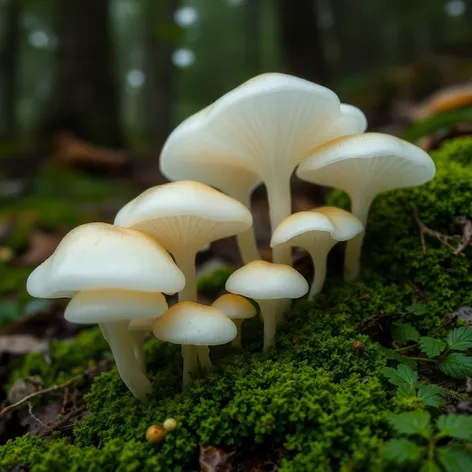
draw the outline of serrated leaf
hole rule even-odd
[[[419,386],[417,396],[423,399],[426,405],[435,407],[442,406],[445,402],[445,391],[443,388],[436,385],[425,385],[423,384]]]
[[[430,414],[425,411],[414,411],[412,412],[408,412],[397,414],[392,414],[387,418],[391,426],[400,434],[411,435],[418,434],[428,438],[431,436]]]
[[[397,341],[401,343],[405,343],[409,341],[416,341],[420,338],[420,334],[416,328],[411,325],[403,323],[395,323],[392,328],[392,337]]]
[[[472,347],[472,329],[466,326],[462,326],[454,329],[449,332],[446,339],[448,345],[450,349],[461,351],[465,351]]]
[[[395,360],[402,364],[408,365],[408,366],[414,370],[418,369],[417,368],[417,361],[406,356],[403,356],[397,352],[391,349],[387,349],[383,347],[378,348],[384,353],[387,359]]]
[[[419,303],[415,303],[407,307],[406,310],[407,312],[412,314],[416,316],[423,316],[427,314],[428,314],[429,310],[428,305]]]
[[[439,430],[441,436],[445,436],[450,437],[457,439],[468,440],[472,440],[472,416],[461,415],[453,414],[447,415],[441,415],[438,419],[436,425]]]
[[[420,470],[420,472],[442,472],[436,461],[434,459],[430,459],[423,463],[423,464]]]
[[[417,445],[411,441],[405,438],[398,439],[393,439],[389,441],[385,444],[384,451],[384,458],[390,461],[399,463],[416,461],[420,457],[421,453],[421,448]]]
[[[472,358],[463,353],[452,353],[447,356],[439,363],[439,367],[442,372],[452,377],[461,379],[472,375]]]
[[[406,396],[410,395],[412,396],[416,396],[416,388],[418,384],[418,373],[405,364],[400,364],[396,369],[390,368],[384,368],[382,372],[389,382],[399,387],[401,391],[399,391],[400,394]]]
[[[445,341],[436,339],[431,337],[419,337],[419,343],[421,351],[425,353],[429,358],[438,357],[447,345]]]
[[[471,468],[472,460],[472,455],[463,449],[458,448],[449,446],[437,447],[437,456],[441,464],[446,472],[470,472]]]

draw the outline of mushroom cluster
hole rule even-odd
[[[292,76],[275,73],[259,75],[229,92],[212,104],[184,121],[170,134],[161,152],[160,169],[172,182],[150,188],[127,204],[117,213],[114,224],[90,223],[75,228],[61,241],[54,254],[33,271],[28,280],[27,289],[35,297],[72,298],[65,312],[65,319],[77,323],[98,323],[115,359],[122,380],[137,399],[145,400],[152,390],[146,371],[143,348],[146,332],[163,341],[181,345],[183,361],[183,388],[187,387],[201,368],[212,368],[209,346],[230,343],[240,349],[243,320],[256,316],[258,303],[264,326],[264,350],[275,345],[276,330],[291,299],[315,295],[321,291],[325,280],[328,253],[337,242],[347,241],[344,279],[353,280],[359,275],[362,243],[370,205],[377,194],[394,188],[421,184],[434,177],[435,167],[430,157],[418,147],[389,135],[365,132],[367,124],[364,114],[357,108],[340,102],[335,93],[326,88]],[[215,240],[236,236],[243,264],[226,282],[227,292],[209,306],[198,303],[195,261],[196,254]],[[352,213],[328,206],[292,214],[290,180],[294,172],[303,180],[344,190],[352,199]],[[261,261],[253,230],[251,208],[251,192],[262,183],[267,189],[271,230],[272,262]],[[315,272],[310,288],[305,278],[292,267],[291,249],[296,246],[305,249],[312,258]],[[165,295],[178,294],[178,302],[169,308]]]

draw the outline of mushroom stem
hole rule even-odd
[[[321,292],[326,278],[327,264],[327,254],[317,254],[315,250],[309,252],[313,262],[314,272],[314,277],[310,289],[308,296],[308,300],[312,298],[316,295]]]
[[[290,178],[282,178],[280,177],[269,185],[266,185],[268,198],[271,229],[272,233],[278,225],[287,217],[291,214]],[[291,249],[289,245],[279,245],[272,249],[272,263],[285,264],[292,266]]]
[[[242,341],[241,343],[242,337],[242,324],[244,320],[242,319],[232,319],[233,323],[236,325],[237,329],[237,334],[236,336],[231,343],[232,347],[240,349],[242,348]]]
[[[276,316],[278,307],[281,300],[277,299],[275,300],[257,300],[260,307],[261,313],[264,323],[264,334],[263,351],[267,351],[268,347],[275,346],[276,326]]]
[[[145,332],[141,331],[130,331],[130,334],[133,345],[134,354],[144,373],[146,372],[146,366],[144,352],[143,348],[145,339]]]
[[[353,195],[351,196],[352,204],[352,214],[359,219],[363,226],[363,230],[358,235],[347,242],[345,256],[344,279],[347,281],[352,281],[358,278],[360,271],[360,266],[362,247],[365,234],[365,230],[369,211],[373,198],[369,196],[361,195],[362,196]]]
[[[198,363],[196,355],[196,346],[190,345],[182,345],[183,369],[182,386],[182,390],[185,391],[190,385],[192,381],[192,377],[198,370]]]
[[[146,397],[151,391],[151,384],[143,372],[133,352],[133,346],[128,329],[129,321],[116,321],[112,322],[102,323],[99,325],[105,338],[108,342],[114,358],[118,372],[124,383],[135,397],[142,401],[146,401]]]

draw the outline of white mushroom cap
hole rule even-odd
[[[241,320],[248,319],[254,317],[257,313],[257,311],[253,304],[244,297],[238,295],[232,294],[224,294],[217,299],[213,302],[212,306],[220,310],[226,314],[230,319],[235,320]]]
[[[300,298],[308,292],[308,284],[304,277],[297,271],[291,267],[283,264],[276,264],[263,261],[254,261],[240,268],[230,275],[226,283],[226,291],[258,300],[268,300],[292,298]]]
[[[237,329],[234,323],[220,310],[214,307],[203,305],[189,301],[184,301],[173,306],[161,317],[154,322],[154,335],[160,340],[177,344],[203,346],[220,345],[231,341],[237,336]]]
[[[148,236],[138,231],[118,227],[104,223],[89,223],[75,228],[65,236],[52,255],[32,272],[27,282],[27,290],[32,296],[46,298],[72,297],[76,292],[87,290],[110,289],[136,290],[146,292],[162,292],[172,294],[181,290],[185,285],[185,278],[170,256],[158,243]]]
[[[366,134],[347,136],[331,141],[318,148],[305,160],[299,166],[296,173],[299,178],[311,182],[342,189],[350,194],[362,192],[372,197],[382,192],[396,188],[423,184],[433,178],[435,174],[435,167],[434,163],[428,154],[417,146],[392,136],[378,133],[364,133]]]
[[[133,319],[139,322],[142,319],[151,319],[162,315],[167,309],[167,303],[164,296],[160,293],[144,292],[120,290],[92,290],[79,292],[75,295],[67,306],[64,315],[65,319],[71,322],[80,324],[103,323],[116,321]]]
[[[237,201],[210,187],[195,181],[177,181],[148,189],[126,205],[120,210],[115,219],[115,224],[141,230],[152,236],[173,254],[177,253],[184,247],[197,251],[206,244],[215,240],[234,235],[252,227],[252,215],[246,207]]]

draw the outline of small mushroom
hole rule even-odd
[[[304,248],[311,256],[315,270],[314,277],[309,294],[309,299],[321,291],[325,281],[327,260],[328,253],[337,242],[349,240],[359,234],[362,230],[362,224],[355,216],[339,208],[325,206],[309,211],[304,211],[293,214],[287,218],[277,227],[272,236],[271,247],[287,243],[290,247],[295,246]]]
[[[244,297],[232,294],[224,294],[214,301],[212,305],[226,314],[235,324],[238,330],[237,335],[232,342],[232,347],[241,348],[241,333],[242,325],[245,320],[256,316],[257,310],[251,302]]]
[[[248,297],[254,299],[259,305],[264,323],[264,350],[271,346],[275,346],[276,321],[278,307],[282,300],[289,299],[300,298],[308,292],[308,284],[304,277],[294,269],[287,265],[271,263],[263,261],[254,261],[236,270],[228,279],[226,283],[226,290],[232,293]]]
[[[33,271],[27,280],[27,290],[33,296],[43,298],[69,298],[81,293],[67,310],[67,316],[71,319],[80,319],[81,324],[98,322],[106,339],[110,345],[119,372],[124,382],[136,397],[143,400],[150,391],[151,386],[133,353],[133,346],[128,330],[128,321],[135,316],[139,318],[152,316],[159,313],[161,298],[160,292],[172,294],[181,290],[185,284],[185,278],[170,256],[158,243],[148,236],[136,230],[121,228],[103,223],[89,223],[78,227],[67,234],[50,257]],[[87,311],[78,309],[88,305]]]
[[[318,148],[300,164],[296,173],[300,179],[318,184],[343,189],[351,198],[352,212],[363,224],[363,231],[348,242],[345,259],[345,280],[352,280],[359,276],[361,251],[369,209],[376,194],[397,188],[419,185],[431,180],[435,174],[435,165],[429,155],[417,146],[392,136],[378,133],[365,133],[365,134],[342,137],[329,142]]]
[[[220,310],[214,307],[200,304],[190,301],[185,301],[178,303],[170,308],[163,316],[156,319],[154,323],[153,331],[155,336],[160,340],[176,344],[182,345],[182,350],[184,362],[183,369],[183,389],[187,388],[191,381],[191,375],[195,370],[194,366],[189,365],[189,362],[193,362],[195,358],[190,355],[185,355],[186,351],[196,346],[209,346],[225,344],[233,340],[237,334],[237,329],[234,323]]]

